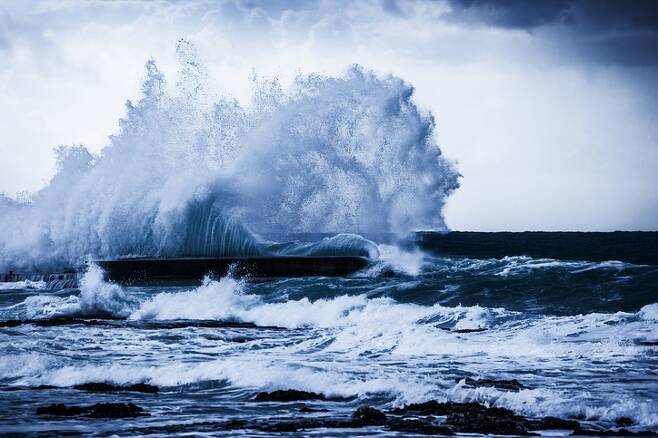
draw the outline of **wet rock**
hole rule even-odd
[[[322,428],[327,429],[354,428],[364,427],[366,425],[350,420],[317,418],[319,419],[286,420],[282,421],[273,421],[261,422],[257,421],[246,427],[248,428],[268,432],[293,432],[301,430],[316,429]]]
[[[482,332],[488,330],[485,328],[461,329],[456,329],[448,327],[437,327],[442,330],[447,331],[452,333],[463,334]]]
[[[67,406],[63,404],[51,404],[50,406],[38,408],[36,412],[39,415],[47,415],[71,417],[72,416],[84,416],[94,418],[114,418],[135,417],[147,415],[142,408],[132,403],[99,403],[89,406]]]
[[[636,436],[640,437],[642,436],[653,437],[658,436],[658,433],[651,431],[640,431],[636,432],[630,431],[624,428],[617,430],[603,430],[581,429],[577,430],[572,433],[573,436]]]
[[[398,415],[410,414],[425,415],[431,415],[446,416],[455,413],[479,411],[489,409],[483,405],[476,403],[439,402],[435,400],[431,400],[426,402],[409,404],[401,408],[393,409],[391,412]],[[513,414],[512,410],[507,412],[509,412]],[[496,408],[500,410],[504,408]]]
[[[386,415],[382,412],[374,408],[366,406],[361,406],[354,412],[352,416],[352,420],[357,423],[363,425],[381,425],[385,424],[387,419]]]
[[[465,380],[466,385],[477,387],[493,387],[497,389],[517,392],[523,389],[527,388],[516,379],[508,380],[482,379],[474,379],[467,377]]]
[[[463,403],[447,402],[441,403],[435,400],[427,402],[412,404],[390,411],[397,415],[446,416],[445,426],[449,427],[455,432],[514,435],[531,435],[533,430],[578,430],[580,426],[579,422],[572,420],[566,420],[554,417],[546,417],[535,421],[516,414],[509,409],[496,407],[487,407],[478,403]]]
[[[52,404],[46,407],[39,407],[36,412],[37,415],[69,416],[76,416],[86,414],[89,412],[89,409],[85,407],[73,406],[68,407],[63,404]]]
[[[144,409],[132,403],[124,404],[126,403],[97,403],[91,407],[90,417],[99,418],[112,418],[135,417],[144,415]]]
[[[454,333],[463,334],[471,333],[475,333],[482,332],[488,330],[485,328],[476,328],[472,329],[456,329],[450,330]]]
[[[631,418],[627,417],[620,417],[615,420],[616,425],[619,427],[626,427],[630,426],[634,424],[634,422]]]
[[[279,390],[271,392],[261,392],[256,395],[256,401],[263,401],[286,402],[295,401],[318,400],[326,400],[325,396],[321,394],[311,392],[290,389],[286,390]]]
[[[580,429],[580,422],[573,420],[567,420],[549,416],[535,421],[528,421],[528,428],[532,430],[575,430]]]
[[[300,423],[292,422],[277,422],[279,423],[268,424],[258,427],[259,430],[267,432],[285,433],[286,432],[296,432],[300,430],[309,427],[304,427],[304,425]]]
[[[440,435],[447,436],[454,435],[453,431],[448,427],[444,425],[437,425],[430,421],[417,419],[392,419],[387,422],[387,427],[390,431],[429,435]]]
[[[512,412],[506,409],[500,408],[487,408],[480,410],[453,413],[449,415],[446,420],[446,424],[456,431],[460,432],[489,434],[506,435],[529,435],[524,418],[517,416]]]
[[[159,389],[157,386],[141,383],[130,385],[115,385],[103,382],[92,382],[83,384],[75,385],[74,389],[92,392],[131,392],[154,393],[158,393]]]
[[[305,413],[328,412],[328,409],[318,408],[316,408],[310,407],[306,405],[299,409],[300,412]]]

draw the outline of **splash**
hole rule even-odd
[[[381,77],[356,65],[341,77],[299,76],[285,89],[277,80],[254,80],[253,100],[246,106],[227,96],[213,100],[205,86],[205,73],[191,45],[183,41],[178,46],[180,73],[171,93],[153,59],[147,62],[141,100],[127,103],[127,114],[120,122],[120,128],[99,155],[90,154],[83,146],[60,147],[56,149],[58,170],[50,184],[22,204],[0,197],[0,269],[48,270],[60,266],[80,265],[88,258],[112,258],[130,256],[196,256],[255,255],[266,251],[257,233],[332,232],[405,232],[420,228],[445,229],[441,211],[447,196],[458,187],[458,175],[452,163],[443,157],[434,137],[435,122],[432,115],[419,110],[412,99],[413,87],[394,76]]]
[[[91,264],[81,280],[79,295],[72,295],[65,297],[61,297],[51,294],[30,296],[22,304],[25,310],[24,318],[29,319],[45,319],[59,317],[100,317],[121,318],[129,316],[132,307],[135,303],[119,285],[105,282],[103,272],[98,266]]]

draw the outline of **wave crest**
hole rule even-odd
[[[252,103],[243,106],[231,97],[212,100],[205,87],[204,74],[190,44],[183,41],[179,48],[181,70],[173,92],[168,93],[165,78],[152,60],[147,63],[142,99],[137,103],[127,102],[127,116],[120,120],[120,129],[97,157],[81,146],[58,148],[58,171],[47,187],[33,195],[30,203],[0,202],[0,228],[11,231],[0,236],[0,269],[45,269],[82,264],[86,258],[111,258],[127,256],[196,255],[253,255],[263,250],[254,232],[404,232],[417,228],[445,229],[441,211],[446,197],[458,186],[458,175],[452,163],[443,157],[434,137],[434,117],[418,109],[413,100],[413,87],[395,76],[380,77],[356,65],[342,77],[298,76],[286,90],[277,81],[256,80]]]

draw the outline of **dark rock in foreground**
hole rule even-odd
[[[658,436],[652,431],[632,432],[626,429],[612,430],[597,430],[581,429],[578,421],[561,419],[554,417],[546,417],[539,419],[528,419],[504,408],[487,407],[477,403],[440,403],[433,400],[428,402],[408,405],[402,408],[391,410],[389,415],[375,408],[363,406],[354,411],[351,418],[305,418],[293,417],[282,419],[213,421],[207,422],[174,424],[165,426],[139,427],[124,431],[129,434],[166,434],[215,433],[223,431],[240,431],[247,430],[274,433],[296,432],[314,429],[357,429],[367,427],[381,427],[389,431],[409,434],[450,436],[456,433],[470,433],[500,435],[536,435],[532,430],[549,430],[553,429],[574,430],[573,435],[594,436]],[[53,415],[87,415],[88,410],[93,407],[67,407],[63,405],[53,405],[47,408],[40,408]],[[296,393],[314,394],[302,391],[279,391],[283,393]]]
[[[554,417],[547,417],[537,420],[532,420],[518,415],[509,409],[496,407],[487,407],[478,403],[463,403],[447,402],[441,403],[433,400],[427,402],[407,405],[391,411],[394,415],[403,415],[446,416],[445,425],[455,432],[512,435],[529,435],[531,430],[549,430],[553,429],[570,430],[580,430],[580,424],[574,420],[565,420]]]
[[[261,392],[256,395],[256,401],[264,401],[285,402],[296,401],[319,400],[326,400],[325,396],[321,394],[311,392],[289,389],[287,390],[278,390],[271,392]]]
[[[645,436],[649,436],[651,437],[658,436],[658,433],[651,431],[643,431],[633,432],[623,428],[615,431],[613,430],[601,430],[579,429],[575,431],[572,435],[577,436],[639,436],[637,437]]]
[[[436,424],[428,419],[405,419],[397,418],[395,419],[390,419],[387,423],[387,429],[392,431],[428,435],[441,435],[446,436],[455,435],[451,428],[441,424]]]
[[[300,412],[305,413],[327,412],[329,411],[328,409],[320,408],[316,408],[310,407],[305,405],[299,409]]]
[[[67,406],[63,404],[51,404],[50,406],[37,408],[36,415],[48,415],[68,417],[83,416],[93,418],[116,418],[135,417],[147,415],[142,408],[131,403],[99,403],[89,406]]]
[[[517,392],[523,389],[527,388],[516,379],[508,380],[482,379],[473,379],[468,376],[465,380],[466,385],[476,387],[492,387],[497,389]]]
[[[455,413],[477,411],[475,410],[487,409],[486,407],[478,403],[464,403],[446,402],[442,403],[435,400],[431,400],[423,403],[414,403],[404,406],[404,407],[391,410],[391,413],[398,415],[414,414],[421,415],[429,415],[446,416]]]
[[[627,417],[620,417],[615,420],[616,425],[620,427],[626,427],[630,426],[635,423],[634,422],[631,418]]]
[[[470,407],[464,411],[460,409],[449,414],[446,420],[446,424],[458,432],[476,433],[506,435],[529,435],[527,424],[525,419],[504,408],[487,408],[479,404],[476,408]]]
[[[93,392],[131,392],[154,393],[158,393],[159,389],[157,386],[141,383],[130,385],[115,385],[103,382],[92,382],[90,383],[80,384],[73,387],[75,389]]]
[[[381,425],[385,424],[387,419],[386,415],[382,412],[374,408],[366,406],[361,406],[354,412],[352,416],[352,420],[357,423],[364,425]]]
[[[533,421],[528,419],[528,425],[531,430],[577,430],[581,427],[579,422],[574,420],[567,420],[550,416],[537,420]]]

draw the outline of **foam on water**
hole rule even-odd
[[[45,289],[47,285],[46,281],[41,281],[22,280],[24,281],[8,282],[0,282],[0,290],[14,290],[29,289],[36,290]]]
[[[172,353],[176,359],[154,360],[150,357],[128,357],[116,362],[74,361],[58,356],[13,351],[0,356],[0,380],[16,385],[46,385],[65,386],[98,381],[126,384],[145,382],[167,388],[221,382],[233,387],[252,390],[299,389],[334,395],[366,398],[379,394],[395,405],[432,399],[477,402],[510,408],[523,415],[573,417],[610,421],[622,416],[633,418],[642,427],[658,426],[658,410],[648,400],[620,387],[615,393],[615,401],[608,401],[604,393],[613,383],[594,384],[586,392],[573,392],[571,382],[555,388],[545,385],[510,392],[488,387],[472,387],[436,370],[437,365],[447,372],[454,367],[473,375],[507,372],[511,368],[528,378],[571,379],[569,372],[594,382],[605,370],[644,366],[658,350],[652,343],[657,339],[656,304],[646,305],[636,312],[594,313],[565,316],[529,315],[496,307],[403,304],[389,297],[369,298],[367,294],[351,295],[338,294],[320,299],[291,299],[281,296],[273,300],[254,293],[255,285],[228,277],[215,281],[207,278],[201,286],[187,290],[176,289],[147,296],[103,281],[101,271],[92,267],[83,279],[80,294],[67,297],[30,297],[23,304],[33,317],[108,315],[137,321],[213,319],[237,321],[284,328],[242,343],[224,342],[213,336],[205,342],[199,331],[172,332],[171,336],[187,335],[186,355],[176,355],[179,347],[158,341],[152,333],[132,333],[115,346],[122,351],[147,348],[166,359]],[[100,335],[92,327],[84,332],[89,341]],[[481,332],[459,332],[483,328]],[[384,258],[388,249],[380,247]]]
[[[276,326],[294,329],[303,327],[337,329],[334,346],[354,354],[369,349],[388,350],[403,354],[422,355],[446,353],[479,354],[484,352],[493,357],[570,357],[576,359],[585,355],[612,360],[648,350],[628,342],[658,339],[658,327],[655,323],[655,304],[645,306],[637,313],[618,312],[614,314],[593,313],[585,315],[529,317],[519,312],[476,306],[447,307],[437,304],[429,306],[399,303],[389,297],[369,298],[364,295],[339,295],[332,298],[291,300],[268,302],[253,294],[243,282],[227,277],[217,281],[206,279],[201,286],[186,291],[163,292],[138,303],[120,286],[103,281],[101,270],[93,265],[83,277],[79,296],[60,297],[39,295],[27,298],[23,304],[28,318],[44,318],[58,316],[98,316],[128,317],[134,320],[214,319],[247,322],[263,326]],[[455,337],[445,329],[457,330],[490,329],[465,343]]]
[[[103,272],[98,266],[91,264],[80,282],[80,295],[71,295],[67,297],[60,297],[53,295],[38,295],[28,297],[23,304],[25,308],[25,317],[29,319],[40,319],[69,316],[104,317],[128,317],[133,302],[123,289],[118,285],[103,281]]]

